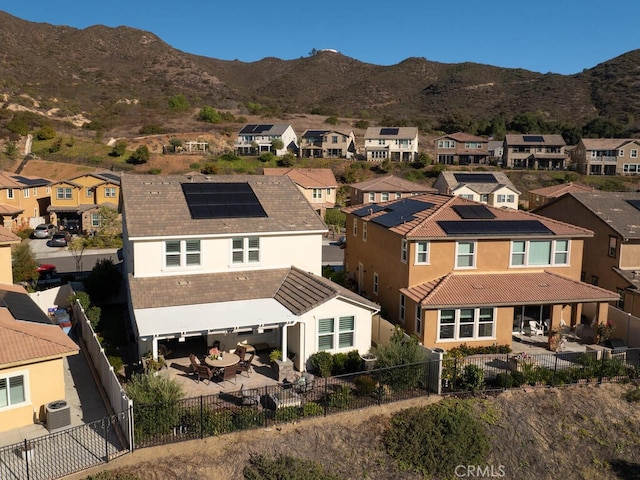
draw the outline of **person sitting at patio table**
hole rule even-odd
[[[209,355],[216,356],[216,357],[220,355],[220,351],[216,345],[209,350]]]

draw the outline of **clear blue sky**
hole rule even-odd
[[[257,1],[251,0],[223,2],[212,0],[57,0],[0,0],[0,9],[24,20],[82,28],[98,24],[114,27],[123,25],[152,32],[173,47],[186,52],[219,59],[252,62],[269,56],[287,60],[307,56],[312,49],[332,48],[360,61],[380,65],[396,64],[409,57],[423,57],[429,60],[446,63],[473,62],[505,67],[566,74],[576,73],[640,47],[640,35],[637,27],[640,16],[640,0],[534,0],[464,0],[452,1],[416,0],[329,0],[308,2],[283,0]]]

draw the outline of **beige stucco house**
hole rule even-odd
[[[349,185],[350,192],[349,205],[355,205],[385,202],[427,193],[435,193],[435,189],[426,185],[414,182],[392,175],[381,176]]]
[[[487,138],[461,132],[443,135],[434,139],[435,157],[437,163],[452,165],[462,165],[487,164],[489,155],[488,144],[489,143]]]
[[[44,217],[47,213],[47,208],[50,203],[50,180],[45,178],[22,175],[4,171],[0,171],[0,216],[3,221],[0,225],[14,231],[24,228],[34,228],[37,224],[45,222]]]
[[[560,170],[566,168],[568,163],[568,155],[566,151],[566,143],[562,136],[558,134],[509,134],[505,136],[503,152],[502,166],[509,168],[520,169],[555,170]]]
[[[410,162],[416,160],[418,153],[419,142],[418,141],[418,131],[417,127],[368,127],[365,133],[364,144],[365,157],[367,161],[380,162],[385,160]]]
[[[520,193],[505,174],[499,171],[493,172],[462,172],[444,171],[440,173],[433,186],[440,193],[453,195],[483,203],[495,207],[502,207],[518,209]]]
[[[640,175],[640,139],[608,138],[604,139],[582,138],[571,153],[572,160],[579,172],[586,175]]]

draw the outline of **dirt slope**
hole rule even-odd
[[[506,479],[640,479],[640,405],[627,402],[622,396],[632,387],[625,385],[609,384],[600,386],[582,386],[520,390],[503,393],[495,397],[484,397],[485,418],[492,445],[488,466],[493,464],[495,473],[502,464]],[[317,461],[344,479],[419,479],[419,475],[398,471],[393,461],[380,446],[380,441],[391,413],[415,405],[424,405],[439,399],[431,397],[285,425],[277,428],[237,433],[195,441],[139,450],[95,469],[68,477],[72,480],[85,479],[89,474],[104,470],[115,470],[137,474],[148,480],[172,479],[195,480],[212,478],[225,479],[242,479],[242,470],[251,454],[260,453],[275,455],[282,453]]]

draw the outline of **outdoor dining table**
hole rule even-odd
[[[233,353],[223,353],[222,357],[218,356],[218,358],[212,358],[209,355],[205,357],[205,363],[211,367],[220,368],[228,366],[237,365],[240,361],[240,357]]]

